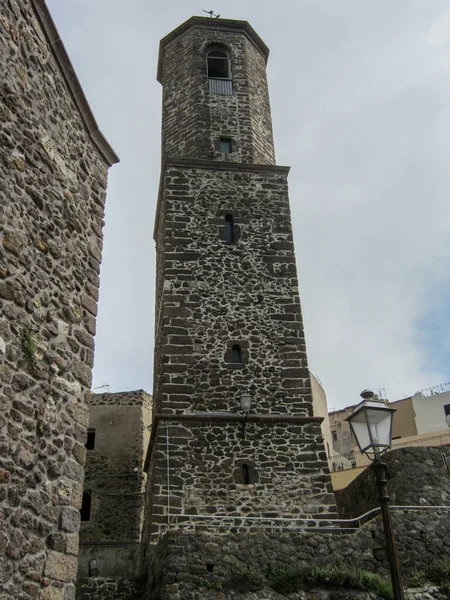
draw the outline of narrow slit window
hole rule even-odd
[[[88,429],[87,434],[87,440],[85,446],[87,450],[93,450],[95,446],[95,429]]]
[[[233,217],[230,213],[225,216],[225,241],[228,243],[233,243],[234,241],[234,222]]]
[[[241,347],[236,344],[232,346],[231,361],[234,364],[241,364],[242,362],[242,354]]]
[[[224,154],[231,154],[232,150],[232,142],[231,138],[224,137],[220,137],[220,152]]]
[[[81,517],[81,521],[89,521],[90,519],[91,507],[91,493],[89,492],[84,492],[82,498],[82,505],[80,511]]]
[[[247,464],[243,464],[241,467],[242,473],[242,483],[246,485],[249,485],[250,483],[250,472],[249,468]]]

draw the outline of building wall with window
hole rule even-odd
[[[314,415],[324,418],[321,424],[322,437],[323,435],[325,449],[328,457],[334,454],[328,409],[327,399],[325,390],[319,379],[310,370],[310,375],[312,391],[313,409]]]
[[[86,469],[81,517],[80,546],[78,577],[85,577],[98,571],[101,577],[133,575],[138,563],[137,556],[141,534],[143,514],[145,479],[143,468],[144,457],[150,435],[149,428],[151,424],[151,397],[142,390],[128,392],[96,394],[92,398],[87,443]]]
[[[409,397],[390,403],[390,407],[395,409],[396,411],[393,418],[392,435],[393,440],[417,435],[418,432],[416,422],[416,416],[413,405],[412,398]]]
[[[417,392],[412,399],[412,403],[416,418],[417,433],[432,433],[440,431],[444,429],[448,426],[446,422],[446,409],[448,414],[450,406],[450,390],[444,392],[425,395],[421,392]]]
[[[350,426],[346,419],[352,413],[354,406],[350,406],[336,411],[329,412],[329,417],[332,445],[334,455],[350,455],[353,451],[355,445],[351,433]]]

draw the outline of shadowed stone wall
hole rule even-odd
[[[149,574],[149,585],[147,597],[156,600],[200,600],[217,598],[217,583],[222,586],[221,597],[228,600],[242,598],[230,583],[232,575],[240,568],[244,567],[256,569],[264,575],[268,568],[290,565],[297,566],[310,566],[343,561],[357,567],[389,577],[389,570],[386,557],[381,516],[354,533],[283,532],[278,530],[271,533],[245,531],[221,536],[213,533],[188,532],[181,530],[166,533],[160,541],[154,552]],[[450,526],[449,511],[430,510],[394,512],[394,525],[397,537],[400,562],[405,575],[409,577],[427,564],[442,558],[450,558]],[[273,591],[268,591],[267,583],[247,598],[279,598]],[[288,597],[295,599],[308,598],[302,592]]]
[[[389,451],[385,456],[385,461],[387,465],[388,481],[387,487],[392,505],[413,506],[419,505],[450,506],[450,474],[444,461],[443,455],[447,456],[447,462],[450,463],[450,446],[440,447],[406,447]],[[352,518],[363,514],[377,506],[377,494],[374,473],[369,467],[345,488],[335,493],[339,512],[342,518]]]
[[[89,519],[81,522],[78,578],[89,576],[89,560],[96,559],[100,576],[130,576],[134,574],[139,563],[138,554],[142,527],[145,478],[143,471],[144,454],[149,438],[148,427],[151,423],[151,397],[142,390],[128,392],[97,394],[93,395],[90,411],[89,430],[93,440],[93,448],[87,450],[86,471],[84,486],[84,491],[91,499]]]
[[[0,0],[0,244],[0,595],[2,599],[27,599],[69,600],[73,598],[77,559],[86,439],[97,308],[107,167],[117,159],[99,132],[44,4],[35,13],[33,1]],[[72,92],[76,89],[78,94],[76,104]]]

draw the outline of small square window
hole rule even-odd
[[[232,142],[231,138],[220,138],[220,152],[226,154],[230,154],[232,151]]]
[[[93,450],[95,446],[95,429],[88,429],[87,436],[87,440],[85,446],[87,450]]]

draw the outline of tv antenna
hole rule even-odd
[[[215,14],[213,10],[208,10],[210,11],[203,10],[202,12],[206,13],[207,14],[212,18],[220,18],[220,14]]]
[[[102,389],[106,388],[108,394],[109,392],[110,385],[107,383],[104,384],[93,388],[93,392],[95,390]]]

